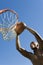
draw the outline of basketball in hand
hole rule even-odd
[[[24,31],[25,27],[24,23],[22,22],[17,22],[15,26],[15,30],[18,35],[20,34]]]

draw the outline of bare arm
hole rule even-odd
[[[25,26],[28,31],[32,33],[35,37],[39,44],[40,46],[42,42],[42,39],[38,33],[34,30],[33,29],[26,26]]]
[[[34,54],[32,54],[32,53],[27,51],[22,48],[21,47],[20,45],[18,35],[16,38],[16,47],[17,49],[22,55],[31,60],[34,58]]]

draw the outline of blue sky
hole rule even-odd
[[[43,0],[0,0],[0,9],[2,9],[9,8],[14,10],[18,13],[19,17],[19,21],[22,21],[26,23],[28,27],[29,26],[32,27],[34,29],[38,32],[39,32],[39,33],[43,38]],[[0,35],[0,65],[32,65],[32,64],[30,60],[22,56],[16,49],[16,43],[15,39],[14,39],[10,41],[4,41],[2,38],[1,33]],[[30,49],[30,45],[31,41],[36,41],[34,37],[31,33],[26,30],[20,35],[20,38],[21,46],[27,50],[27,51],[32,52],[31,47]]]

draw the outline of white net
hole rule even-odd
[[[15,30],[12,30],[11,27],[15,25],[15,24],[18,20],[18,17],[16,12],[12,10],[6,10],[6,11],[1,13],[0,16],[0,28],[2,28],[2,31],[0,31],[2,34],[3,39],[6,40],[10,40],[14,38],[17,34],[16,34]],[[3,28],[4,28],[4,29],[3,30]]]

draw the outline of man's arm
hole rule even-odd
[[[27,51],[22,48],[21,47],[20,45],[18,35],[16,38],[16,48],[22,55],[31,60],[35,58],[34,54],[32,54],[32,53]]]
[[[25,27],[26,29],[34,35],[40,46],[42,42],[42,39],[38,33],[34,30],[33,29],[26,26]]]

